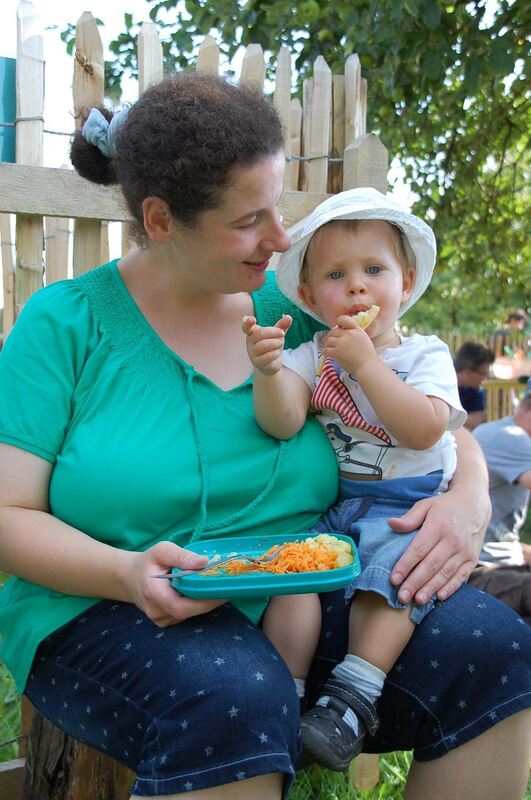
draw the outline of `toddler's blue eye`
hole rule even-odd
[[[342,271],[337,270],[332,272],[327,276],[333,280],[337,280],[340,279],[343,275]]]
[[[381,271],[381,267],[376,265],[373,265],[367,268],[367,272],[370,274],[377,274]]]

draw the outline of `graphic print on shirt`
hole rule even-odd
[[[382,463],[388,450],[393,447],[390,437],[383,427],[369,423],[363,416],[349,390],[340,377],[341,368],[329,357],[321,357],[317,373],[317,383],[311,399],[311,410],[315,412],[324,412],[331,411],[336,413],[342,425],[334,422],[326,422],[325,428],[340,465],[341,470],[349,473],[352,478],[367,480],[381,480],[383,476]],[[354,448],[363,444],[366,458],[367,443],[373,445],[370,449],[373,455],[369,461],[355,458]],[[357,432],[357,438],[352,437],[347,429]]]

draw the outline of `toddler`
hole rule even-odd
[[[343,192],[327,199],[297,226],[292,248],[281,256],[277,271],[278,287],[292,301],[328,327],[294,350],[283,350],[284,337],[292,318],[285,314],[274,327],[260,328],[253,317],[243,318],[249,355],[254,366],[254,404],[257,421],[266,432],[283,440],[297,435],[310,411],[325,428],[338,460],[340,483],[338,500],[314,530],[348,533],[359,548],[362,572],[346,593],[351,602],[348,655],[332,672],[317,703],[300,719],[305,759],[337,771],[344,770],[362,749],[366,732],[373,734],[378,726],[377,703],[387,675],[419,623],[434,606],[434,599],[422,606],[401,604],[389,579],[394,565],[416,534],[397,534],[388,526],[388,518],[401,515],[418,500],[445,491],[455,469],[455,441],[449,431],[459,428],[467,417],[459,402],[455,372],[447,346],[435,336],[401,336],[395,322],[427,289],[433,270],[436,252],[434,234],[425,223],[376,190],[365,188]],[[318,641],[321,622],[320,602],[317,594],[272,597],[262,626],[285,660],[294,677],[300,698],[304,697],[306,676]],[[365,322],[378,312],[365,330],[357,320]]]

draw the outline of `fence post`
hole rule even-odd
[[[2,332],[4,342],[13,326],[15,319],[15,270],[13,258],[13,245],[11,233],[10,214],[0,214],[0,235],[4,302],[2,318]]]
[[[281,119],[284,131],[285,141],[285,153],[286,159],[290,158],[291,152],[290,123],[291,111],[290,113],[291,93],[291,56],[287,47],[282,46],[278,55],[276,73],[275,77],[274,106],[278,113]],[[289,159],[285,169],[284,182],[284,189],[291,189],[292,185],[292,177]]]
[[[322,56],[318,56],[314,63],[313,88],[311,106],[309,149],[304,151],[306,156],[315,157],[315,160],[307,162],[307,192],[327,192],[328,159],[330,138],[330,118],[332,106],[332,73],[325,60]]]
[[[330,149],[331,156],[335,158],[343,156],[345,145],[345,80],[344,76],[334,74],[332,88],[332,103]],[[341,163],[330,163],[328,179],[328,192],[333,193],[341,192],[343,171]]]
[[[209,35],[207,35],[199,46],[196,70],[202,72],[215,75],[219,75],[219,70],[220,54],[219,49],[214,39]]]
[[[295,191],[299,189],[300,175],[300,167],[301,163],[299,159],[301,152],[302,123],[303,113],[301,104],[298,98],[291,99],[290,110],[290,154],[292,159],[290,168],[291,184],[291,188]]]
[[[387,190],[388,154],[386,148],[375,134],[369,133],[358,137],[344,150],[343,179],[343,189],[362,187],[372,187],[385,194]]]
[[[258,44],[249,44],[246,49],[242,64],[240,79],[240,83],[246,85],[252,84],[262,90],[264,85],[266,69],[262,46]]]
[[[17,11],[16,116],[16,163],[38,166],[43,164],[44,89],[44,70],[42,29],[37,15],[31,2],[21,0]],[[15,314],[19,312],[32,293],[42,286],[43,278],[43,221],[41,217],[18,214],[16,223]]]
[[[104,93],[104,68],[103,47],[95,19],[90,12],[84,12],[78,21],[76,28],[76,50],[74,62],[73,97],[76,128],[81,126],[80,115],[81,109],[103,104]],[[76,220],[74,226],[73,261],[73,275],[78,275],[100,264],[101,238],[101,222],[97,220]]]
[[[45,217],[45,283],[48,285],[59,280],[65,280],[68,276],[68,257],[70,230],[69,227],[70,220],[68,218],[50,217]]]
[[[141,95],[148,87],[161,81],[163,77],[163,60],[162,47],[155,24],[151,22],[143,22],[141,26],[138,41],[138,79],[139,95]]]

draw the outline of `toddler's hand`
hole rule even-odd
[[[348,372],[354,373],[371,358],[378,358],[373,343],[368,335],[353,318],[347,315],[338,317],[336,326],[327,333],[323,340],[324,345],[323,355],[334,359]]]
[[[273,375],[280,371],[282,364],[282,352],[284,345],[285,334],[289,329],[292,323],[292,317],[288,315],[283,315],[275,326],[263,327],[258,325],[255,316],[243,316],[242,329],[247,338],[246,343],[249,356],[254,368],[267,375]]]

